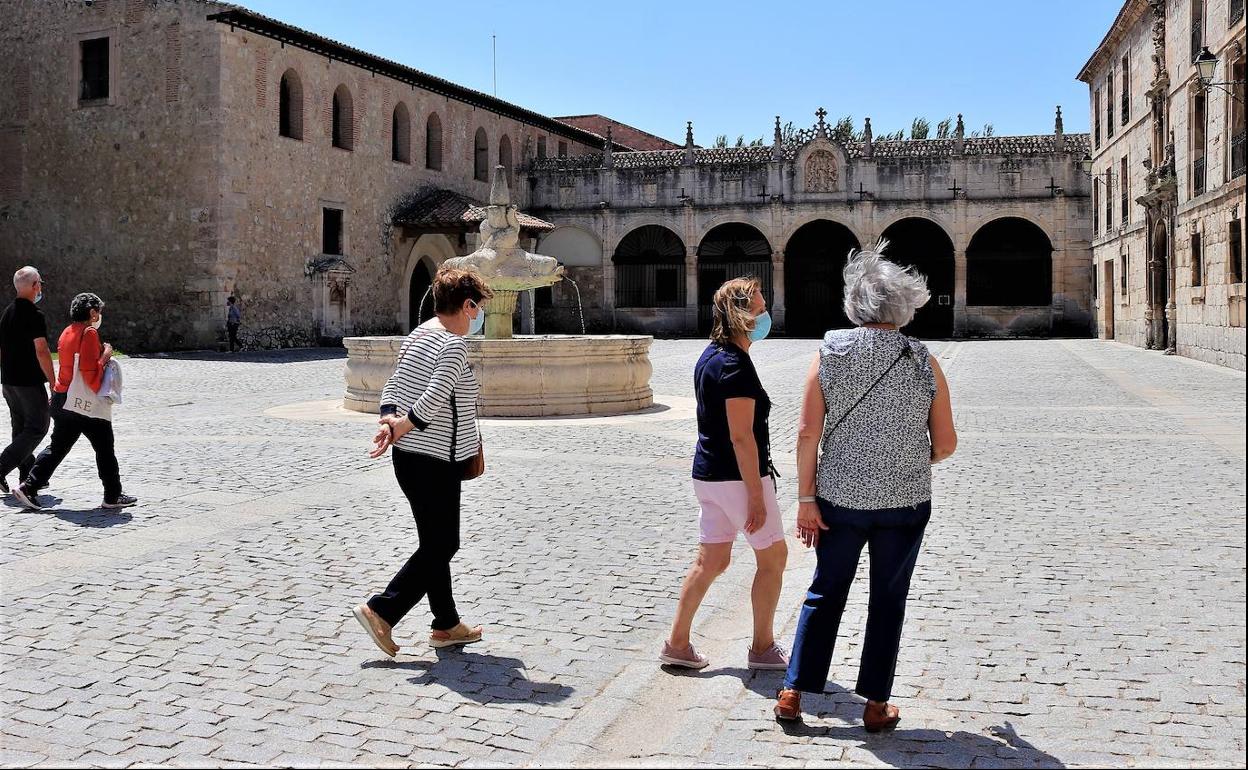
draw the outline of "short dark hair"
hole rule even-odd
[[[77,294],[71,301],[70,306],[70,317],[72,322],[85,322],[90,320],[90,310],[102,310],[105,304],[100,297],[92,293],[85,292]]]
[[[232,304],[236,301],[235,297],[231,295],[227,299],[227,304]]]
[[[491,291],[477,271],[445,268],[438,269],[433,281],[434,311],[443,314],[459,311],[465,301],[470,300],[479,304],[493,296]]]

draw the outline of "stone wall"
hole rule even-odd
[[[223,36],[226,82],[223,90],[231,134],[246,139],[226,146],[223,164],[229,203],[224,239],[230,246],[221,262],[225,283],[242,298],[251,334],[285,326],[306,330],[301,344],[312,344],[346,334],[383,334],[404,330],[409,248],[398,247],[398,234],[386,227],[389,210],[403,195],[428,186],[451,189],[482,201],[488,197],[489,183],[474,179],[474,138],[479,126],[487,132],[490,166],[498,162],[503,141],[510,142],[514,167],[543,135],[553,149],[558,140],[536,128],[409,85],[239,29]],[[344,209],[343,258],[349,267],[349,325],[332,333],[317,307],[323,276],[309,271],[308,265],[322,257],[322,207]],[[302,141],[278,135],[278,88],[283,72],[295,71],[303,88],[304,120]],[[349,150],[331,146],[331,100],[335,89],[344,84],[350,93],[354,116],[353,148]],[[410,163],[392,158],[392,114],[398,103],[406,107],[410,122]],[[442,125],[442,169],[425,167],[426,125],[434,113]],[[513,190],[523,202],[526,186],[515,183]],[[576,153],[590,148],[572,143]]]
[[[934,155],[864,157],[860,147],[850,154],[833,142],[814,140],[777,161],[769,148],[698,152],[691,163],[678,152],[631,155],[616,152],[610,159],[587,156],[572,162],[540,164],[532,173],[532,211],[558,225],[592,233],[601,240],[600,311],[586,293],[587,318],[596,317],[612,329],[656,333],[696,333],[698,325],[697,286],[699,245],[712,229],[727,222],[752,225],[766,240],[771,253],[773,292],[772,312],[779,330],[784,330],[786,249],[797,230],[815,220],[829,220],[846,226],[861,245],[873,244],[891,224],[912,216],[932,221],[947,234],[954,247],[955,335],[969,336],[1087,335],[1091,326],[1090,181],[1077,170],[1074,148],[1084,151],[1083,137],[1071,138],[1065,151],[954,156],[946,143],[914,143],[914,148],[934,147]],[[1053,245],[1052,304],[1038,308],[968,308],[966,304],[966,251],[976,231],[1001,217],[1019,217],[1038,225]],[[613,253],[623,238],[639,227],[658,224],[678,235],[686,252],[686,304],[678,308],[615,308]],[[812,190],[804,178],[804,162],[812,147],[840,153],[839,177],[833,190]],[[1039,143],[1038,139],[1022,137],[1018,144]],[[1009,136],[998,139],[1008,147]]]
[[[1240,369],[1245,368],[1245,336],[1242,307],[1245,283],[1231,275],[1228,230],[1235,221],[1243,233],[1245,178],[1230,176],[1230,144],[1232,113],[1237,103],[1217,87],[1207,91],[1204,192],[1195,187],[1193,104],[1200,90],[1191,57],[1192,6],[1187,2],[1165,4],[1162,97],[1165,129],[1155,129],[1148,92],[1157,74],[1152,61],[1154,19],[1141,2],[1130,2],[1126,14],[1090,62],[1084,77],[1089,84],[1093,126],[1098,119],[1094,95],[1099,88],[1105,101],[1110,79],[1115,84],[1114,137],[1108,136],[1108,103],[1101,103],[1102,141],[1094,150],[1094,172],[1102,182],[1093,248],[1097,285],[1097,335],[1140,346],[1148,344],[1147,313],[1159,318],[1167,312],[1164,302],[1150,309],[1148,262],[1150,247],[1174,275],[1174,340],[1179,354]],[[1219,58],[1214,80],[1230,80],[1230,64],[1244,56],[1244,20],[1228,25],[1228,0],[1206,0],[1202,42]],[[1146,223],[1146,210],[1134,200],[1147,190],[1145,159],[1159,161],[1172,134],[1177,199],[1156,216],[1152,233]],[[1121,116],[1122,58],[1128,57],[1130,116],[1125,126]],[[1130,219],[1124,223],[1118,204],[1122,189],[1121,159],[1126,158]],[[1200,235],[1202,260],[1198,286],[1194,284],[1192,235]],[[1114,206],[1112,224],[1106,224],[1104,172],[1109,171]]]
[[[0,273],[6,276],[25,263],[39,267],[46,281],[44,309],[55,335],[68,319],[68,303],[75,293],[92,290],[106,300],[104,335],[122,350],[202,346],[214,340],[226,310],[214,272],[219,249],[222,112],[220,105],[218,29],[202,21],[211,6],[196,0],[172,0],[158,4],[99,0],[92,4],[55,2],[9,3],[0,46],[7,54],[0,58],[0,159]],[[110,92],[106,100],[79,103],[78,41],[106,36],[110,39]]]

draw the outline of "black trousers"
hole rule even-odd
[[[870,548],[870,591],[865,633],[856,691],[861,697],[880,702],[887,701],[891,694],[904,619],[909,586],[931,510],[930,501],[911,507],[867,511],[842,508],[819,498],[818,503],[827,530],[819,533],[816,571],[799,617],[785,688],[818,693],[824,692],[841,619],[864,545]]]
[[[367,605],[393,627],[423,598],[427,597],[432,616],[431,629],[448,631],[460,622],[452,592],[451,561],[460,546],[460,512],[462,463],[454,463],[395,448],[392,452],[394,471],[400,487],[410,504],[417,528],[419,547],[389,583],[385,591],[370,598]]]
[[[242,349],[238,339],[238,331],[241,324],[235,323],[227,323],[227,328],[229,343],[229,348],[230,352],[234,352],[237,349]]]
[[[51,415],[54,422],[50,444],[39,454],[27,477],[27,484],[36,489],[45,486],[80,437],[86,436],[95,452],[98,473],[104,488],[104,498],[106,502],[113,502],[121,495],[122,491],[118,462],[116,458],[112,423],[108,420],[87,417],[65,409],[66,394],[55,393],[51,405]]]
[[[43,385],[5,385],[1,388],[10,413],[12,432],[12,441],[0,454],[0,478],[4,478],[16,468],[19,472],[19,481],[24,481],[35,461],[33,452],[47,434],[50,422],[48,395],[47,390]]]

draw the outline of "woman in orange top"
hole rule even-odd
[[[104,487],[103,508],[121,508],[136,504],[137,498],[123,494],[111,420],[86,416],[65,409],[66,395],[73,380],[75,354],[83,381],[94,392],[98,392],[103,380],[104,369],[112,355],[112,346],[100,341],[98,330],[102,322],[103,301],[93,293],[81,293],[73,298],[70,308],[71,323],[60,335],[58,345],[59,368],[50,405],[50,412],[55,424],[49,446],[39,455],[24,482],[14,490],[15,497],[29,509],[41,509],[36,492],[46,484],[81,436],[86,436],[95,451],[99,475]]]

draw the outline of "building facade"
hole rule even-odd
[[[462,201],[485,201],[494,164],[516,169],[529,158],[601,150],[600,136],[236,7],[206,0],[60,0],[10,5],[0,64],[0,165],[0,262],[9,270],[28,263],[40,266],[47,284],[45,308],[52,319],[65,320],[69,300],[77,291],[94,290],[108,303],[109,336],[125,350],[214,347],[221,341],[227,295],[238,295],[244,312],[243,341],[258,347],[312,345],[353,333],[392,333],[410,324],[410,284],[424,282],[442,259],[471,250],[472,218],[430,229],[393,223],[394,212],[424,197],[450,191]]]
[[[561,259],[572,280],[537,294],[522,310],[522,330],[544,332],[635,330],[689,335],[707,327],[710,292],[726,278],[747,273],[762,279],[780,331],[813,336],[842,323],[839,274],[850,249],[888,238],[891,256],[927,274],[934,298],[908,331],[928,337],[1085,335],[1092,324],[1092,184],[1077,163],[1091,149],[1088,134],[1064,134],[1059,111],[1051,134],[1005,137],[967,137],[961,125],[941,139],[872,141],[870,126],[856,139],[836,135],[820,113],[814,126],[784,136],[778,126],[771,147],[700,148],[688,129],[683,147],[596,114],[554,119],[248,11],[211,0],[61,0],[14,5],[1,42],[13,55],[0,60],[0,257],[6,270],[35,263],[47,278],[47,312],[62,322],[72,294],[89,289],[106,298],[110,338],[129,351],[218,347],[224,342],[225,297],[239,296],[244,315],[242,341],[255,348],[321,344],[349,335],[404,332],[432,311],[427,296],[432,275],[443,260],[472,252],[493,166],[506,168],[530,249]]]
[[[1089,148],[1087,134],[1065,135],[1059,110],[1051,135],[967,138],[960,118],[951,136],[943,139],[873,141],[868,119],[860,140],[834,137],[821,108],[814,126],[785,137],[777,117],[771,146],[698,148],[689,125],[683,149],[620,153],[611,150],[569,158],[548,158],[530,163],[531,212],[559,226],[541,237],[538,250],[563,261],[577,286],[560,285],[538,303],[539,326],[565,326],[583,313],[589,328],[687,334],[708,328],[712,292],[727,278],[748,274],[761,278],[777,328],[793,335],[813,336],[847,323],[841,305],[841,272],[850,250],[889,239],[888,255],[928,276],[933,298],[907,330],[923,337],[1087,335],[1091,323],[1090,228],[1090,183],[1076,162]]]
[[[1077,76],[1089,85],[1092,121],[1093,253],[1096,294],[1095,326],[1100,337],[1179,354],[1244,370],[1245,364],[1244,200],[1245,196],[1245,28],[1243,0],[1127,0],[1105,38]],[[1218,60],[1212,84],[1202,83],[1194,61],[1205,47]]]

